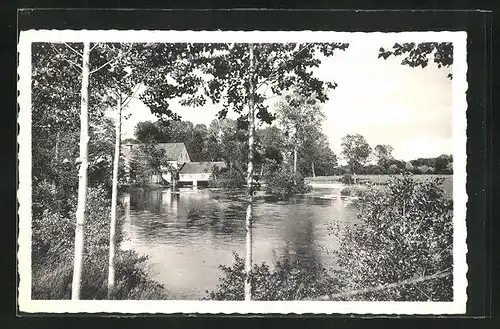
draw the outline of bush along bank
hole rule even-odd
[[[32,252],[32,299],[71,299],[71,285],[73,268],[74,246],[74,223],[76,203],[69,200],[67,205],[69,209],[65,212],[63,207],[50,207],[50,193],[45,193],[43,199],[38,202],[47,205],[44,211],[33,215]],[[91,187],[88,192],[87,219],[85,229],[85,238],[84,261],[82,277],[81,299],[107,299],[107,281],[109,237],[109,224],[110,202],[109,192],[101,187]],[[126,251],[120,250],[122,218],[118,222],[117,232],[116,277],[116,285],[112,299],[166,299],[168,295],[163,286],[148,278],[146,263],[147,258],[139,255],[133,251]]]
[[[447,276],[412,284],[408,284],[352,296],[349,300],[434,301],[451,301],[453,297],[453,282],[452,278],[453,260],[452,248],[453,232],[453,201],[445,197],[441,178],[418,181],[410,174],[405,174],[401,177],[393,177],[388,183],[385,189],[371,187],[353,204],[360,222],[349,226],[339,222],[332,222],[328,229],[339,238],[339,247],[332,252],[339,267],[335,274],[344,290],[361,290],[376,286],[394,284],[407,280],[448,273]]]
[[[411,175],[405,174],[402,178],[392,177],[385,190],[375,186],[368,186],[360,198],[353,205],[358,214],[359,223],[347,223],[334,221],[328,225],[329,232],[338,238],[339,247],[330,251],[336,265],[334,269],[328,270],[317,264],[301,264],[288,257],[284,257],[272,267],[265,263],[254,265],[250,278],[252,282],[252,299],[257,300],[347,300],[370,301],[451,301],[453,297],[453,278],[451,274],[453,267],[452,241],[453,237],[452,201],[445,198],[441,179],[437,178],[419,182]],[[207,293],[207,299],[220,300],[244,300],[244,260],[235,253],[235,262],[230,266],[220,266],[224,274],[219,280],[219,284],[215,290]]]
[[[282,163],[281,165],[274,164],[267,166],[265,173],[263,178],[265,182],[265,191],[271,195],[284,199],[288,198],[295,195],[301,195],[309,192],[313,189],[305,180],[303,176],[299,173],[295,173],[286,165]]]
[[[291,258],[289,254],[284,254],[272,269],[267,263],[255,264],[250,275],[250,279],[252,283],[252,300],[299,300],[308,299],[338,291],[339,288],[336,280],[328,274],[327,270],[318,264],[310,264],[304,265]],[[233,253],[235,260],[232,266],[219,266],[225,275],[219,279],[219,283],[217,287],[214,291],[207,291],[207,297],[204,299],[219,300],[244,300],[244,283],[245,277],[244,266],[244,259],[240,257],[237,253]]]

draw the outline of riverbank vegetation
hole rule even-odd
[[[31,249],[32,299],[144,299],[167,298],[163,287],[149,278],[146,266],[146,258],[131,251],[120,250],[121,217],[117,221],[117,233],[114,240],[110,238],[111,193],[113,182],[119,186],[124,184],[124,167],[120,167],[114,180],[112,174],[116,132],[113,121],[107,114],[117,103],[116,98],[124,95],[116,92],[117,81],[125,81],[126,72],[121,63],[106,60],[116,55],[117,45],[95,44],[90,55],[88,45],[77,45],[34,43],[33,47],[32,124],[32,223]],[[112,293],[108,286],[108,268],[114,269],[114,287]],[[111,262],[109,252],[111,243],[116,248]],[[82,64],[68,66],[70,62]]]
[[[327,270],[318,264],[311,264],[307,267],[296,260],[292,259],[289,255],[284,255],[281,259],[274,264],[270,265],[265,263],[258,264],[254,264],[250,277],[252,284],[252,298],[255,300],[269,301],[284,300],[301,300],[329,294],[339,289],[338,283],[333,277],[328,274]],[[232,266],[220,266],[224,276],[219,279],[219,284],[216,290],[212,291],[207,291],[207,295],[206,299],[217,300],[244,300],[243,290],[245,277],[244,270],[244,259],[234,252],[235,261]]]
[[[254,298],[260,300],[294,300],[298,299],[317,300],[426,301],[451,301],[453,296],[453,282],[452,277],[453,261],[452,244],[453,236],[452,201],[444,196],[441,179],[437,178],[424,181],[417,180],[410,174],[406,174],[401,177],[391,177],[386,189],[375,186],[367,186],[356,195],[360,198],[352,204],[357,213],[359,222],[349,224],[332,220],[328,225],[329,231],[339,239],[340,247],[330,253],[336,264],[332,269],[324,269],[318,264],[304,266],[299,262],[291,260],[290,255],[286,255],[276,264],[263,264],[255,265],[252,271]],[[207,298],[218,300],[243,300],[242,288],[243,284],[242,260],[237,254],[233,266],[221,266],[223,274],[216,290],[207,293]]]

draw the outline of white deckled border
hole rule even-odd
[[[21,32],[18,47],[19,53],[18,82],[20,110],[18,120],[20,126],[18,138],[19,148],[19,180],[18,198],[19,206],[18,269],[20,277],[18,302],[20,311],[26,312],[69,313],[162,313],[166,314],[179,313],[202,313],[217,314],[246,313],[311,314],[464,314],[466,310],[467,293],[466,234],[466,204],[467,200],[466,185],[466,93],[467,87],[466,32],[412,32],[390,33],[375,32],[371,33],[318,31],[159,31],[107,31],[31,30]],[[31,87],[31,43],[36,42],[192,42],[254,42],[258,43],[275,42],[346,42],[361,41],[367,38],[378,38],[381,44],[400,42],[453,42],[454,47],[452,88],[453,94],[453,150],[454,166],[453,189],[454,211],[454,238],[453,242],[454,268],[453,276],[454,298],[453,302],[351,302],[305,301],[270,302],[256,301],[251,302],[211,301],[109,301],[31,300]]]

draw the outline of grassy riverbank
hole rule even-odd
[[[438,178],[442,178],[443,180],[442,186],[445,196],[451,198],[453,195],[453,175],[444,175],[440,174],[438,175],[431,174],[427,175],[413,175],[413,177],[416,181],[421,182]],[[323,186],[328,187],[328,185],[337,185],[342,183],[343,176],[337,175],[339,176],[325,176],[309,177],[305,178],[306,182],[313,186]],[[401,175],[356,175],[356,179],[358,183],[363,184],[369,183],[377,185],[385,185],[389,182],[390,178],[395,176],[397,177]]]

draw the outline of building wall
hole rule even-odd
[[[179,174],[179,181],[182,182],[200,181],[207,181],[210,179],[211,175],[211,173],[198,173],[196,174]]]
[[[180,154],[178,159],[176,160],[180,163],[191,162],[190,159],[189,155],[186,148],[184,148]]]

